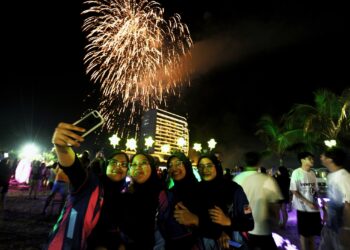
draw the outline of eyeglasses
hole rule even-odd
[[[209,170],[215,165],[212,163],[208,163],[206,164],[199,164],[197,167],[199,171],[203,171],[204,169]]]
[[[182,166],[183,161],[182,163],[182,161],[177,161],[174,163],[169,163],[168,167],[169,169],[177,167],[175,168],[180,168],[178,167]]]
[[[121,167],[126,168],[128,167],[128,163],[126,162],[120,162],[116,160],[112,160],[114,159],[108,161],[108,163],[109,166],[117,167]]]
[[[130,166],[130,168],[134,168],[132,169],[139,167],[143,167],[144,168],[149,165],[149,162],[147,161],[143,161],[143,162],[136,164],[138,163],[132,163]]]

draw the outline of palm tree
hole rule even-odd
[[[344,91],[341,96],[339,96],[325,89],[320,89],[315,92],[314,106],[306,104],[296,104],[286,116],[286,120],[289,126],[303,128],[305,134],[314,133],[314,135],[318,135],[318,140],[333,139],[337,139],[340,133],[345,132],[349,128],[350,96],[350,88]]]
[[[289,149],[295,145],[305,141],[304,133],[302,129],[298,128],[294,129],[285,125],[276,123],[270,116],[263,116],[257,124],[259,128],[256,133],[265,143],[267,146],[267,151],[271,153],[276,155],[279,159],[281,167],[283,164],[283,159],[286,153]]]

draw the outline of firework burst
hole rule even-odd
[[[164,11],[157,2],[145,0],[102,0],[98,1],[86,1],[88,7],[83,13],[86,17],[83,24],[83,31],[87,33],[88,43],[84,60],[89,74],[93,82],[101,84],[101,97],[100,110],[107,119],[107,128],[111,129],[116,126],[117,118],[126,111],[130,114],[128,121],[129,125],[133,123],[133,116],[145,109],[155,108],[166,102],[166,97],[170,94],[177,94],[179,85],[188,81],[189,72],[185,63],[190,56],[189,51],[193,44],[187,26],[181,22],[180,16],[176,14],[167,20],[164,19]]]

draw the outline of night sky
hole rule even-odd
[[[264,114],[269,114],[276,118],[289,111],[294,103],[313,103],[313,91],[322,88],[326,88],[338,94],[349,85],[347,29],[345,25],[346,9],[343,3],[294,3],[294,1],[252,1],[217,0],[206,4],[201,1],[165,0],[160,2],[165,9],[165,15],[180,14],[183,22],[188,25],[195,44],[194,60],[197,66],[191,79],[191,87],[183,87],[180,98],[172,98],[165,109],[186,116],[190,124],[190,138],[204,143],[212,137],[216,138],[222,150],[226,152],[235,152],[261,146],[254,136],[258,119]],[[96,87],[84,73],[83,59],[85,42],[81,29],[82,19],[80,13],[83,8],[80,1],[40,1],[7,1],[4,11],[6,20],[6,27],[3,33],[6,42],[5,53],[5,80],[2,85],[2,94],[0,110],[3,117],[0,122],[0,150],[8,150],[17,147],[27,141],[33,140],[48,147],[53,130],[59,121],[73,122],[89,108],[96,108]]]

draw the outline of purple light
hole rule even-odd
[[[284,241],[283,237],[275,233],[272,233],[272,235],[277,246],[277,247],[281,247],[282,246]]]
[[[287,250],[298,250],[298,249],[295,245],[291,244],[289,240],[288,239],[284,239],[283,237],[276,233],[272,233],[272,235],[277,246],[279,248]]]
[[[323,207],[325,205],[323,203],[327,202],[326,203],[331,199],[327,198],[318,198],[318,203],[319,207]]]

